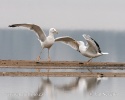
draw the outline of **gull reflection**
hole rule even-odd
[[[97,88],[97,85],[98,87],[101,82],[102,77],[101,79],[100,77],[98,78],[87,78],[86,81],[86,85],[87,83],[86,88],[86,92],[89,92]]]
[[[36,95],[31,97],[30,96],[30,100],[41,100],[44,95],[48,95],[47,96],[49,100],[53,100],[53,93],[54,91],[53,90],[54,88],[50,79],[49,78],[48,76],[47,79],[43,79],[42,77],[41,82],[41,83],[37,91],[36,90]]]
[[[93,78],[88,78],[82,77],[78,77],[72,80],[68,84],[64,83],[65,84],[57,84],[55,85],[49,77],[45,78],[41,78],[40,84],[38,89],[33,93],[36,95],[28,96],[27,100],[40,100],[44,99],[47,100],[45,99],[50,100],[55,100],[56,93],[57,91],[59,92],[64,91],[62,92],[67,92],[71,93],[73,91],[78,92],[79,90],[81,94],[82,93],[84,96],[87,92],[87,94],[93,93],[91,92],[94,91],[96,88],[97,90],[97,88],[101,82],[103,78],[101,77],[95,78],[97,77]],[[19,98],[15,100],[20,100]],[[11,99],[14,100],[14,99],[15,98]],[[62,81],[60,82],[62,83]],[[26,100],[26,98],[24,99]]]
[[[60,85],[54,87],[56,87],[56,88],[62,91],[71,91],[76,89],[79,83],[80,77],[77,78],[70,83],[69,84],[65,84],[58,86]]]
[[[89,92],[95,89],[96,89],[96,87],[100,84],[101,80],[100,76],[99,78],[92,78],[78,77],[79,78],[75,78],[75,80],[74,80],[68,84],[60,85],[61,86],[57,85],[59,86],[55,86],[58,90],[63,91],[68,91],[66,92],[70,91],[68,92],[76,90],[80,91]]]
[[[55,90],[63,91],[68,92],[74,91],[78,91],[82,92],[80,91],[87,93],[95,89],[96,89],[96,87],[100,84],[101,80],[101,78],[92,78],[78,77],[73,80],[69,83],[67,84],[65,83],[61,85],[57,84],[59,85],[56,84],[56,85],[53,84],[49,77],[45,78],[47,79],[43,79],[42,77],[40,85],[38,89],[35,93],[36,95],[29,98],[31,100],[42,100],[43,98],[44,97],[49,99],[47,100],[54,100],[55,98],[54,96],[56,92]]]

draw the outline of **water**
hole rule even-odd
[[[75,99],[84,100],[82,99],[89,100],[100,100],[111,99],[116,100],[124,98],[125,89],[124,86],[125,79],[123,78],[104,78],[100,80],[96,78],[92,78],[72,77],[49,77],[51,78],[45,77],[0,77],[0,98],[3,100],[57,100],[77,100]],[[41,50],[41,47],[36,35],[31,31],[27,30],[11,29],[0,29],[0,59],[4,59],[6,60],[10,59],[21,60],[35,60],[36,58],[39,54]],[[97,31],[77,30],[58,30],[60,33],[54,37],[65,36],[70,36],[77,40],[84,40],[82,36],[82,34],[88,34],[92,37],[99,43],[100,47],[103,52],[108,52],[109,54],[110,55],[106,55],[93,59],[93,61],[106,62],[124,62],[125,57],[124,54],[125,49],[124,46],[125,36],[124,31]],[[83,56],[79,53],[68,46],[60,43],[55,43],[50,50],[51,59],[55,61],[57,60],[60,61],[66,60],[69,61],[85,61],[89,59]],[[45,49],[42,54],[41,56],[42,60],[47,59],[47,49]],[[13,69],[0,69],[0,71],[13,71]],[[17,71],[25,71],[25,69],[14,69]],[[30,70],[28,71],[32,71],[34,70]]]

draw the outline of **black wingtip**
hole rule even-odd
[[[10,25],[7,27],[17,27],[14,25]]]

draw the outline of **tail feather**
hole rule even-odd
[[[108,54],[110,53],[106,53],[102,52],[102,54]]]

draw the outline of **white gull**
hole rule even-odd
[[[49,34],[47,37],[46,35],[42,29],[37,25],[33,24],[27,24],[23,23],[25,24],[13,24],[8,26],[11,27],[20,27],[20,26],[28,28],[36,32],[37,34],[36,35],[38,36],[38,40],[39,40],[42,47],[42,51],[44,48],[48,48],[48,58],[49,62],[51,59],[50,58],[49,51],[51,47],[54,43],[55,42],[54,35],[54,34],[58,34],[57,30],[54,28],[50,28],[49,33]],[[41,50],[39,57],[38,55],[37,60],[39,61],[40,60],[40,56],[42,52]]]
[[[88,35],[84,34],[83,35],[83,36],[86,41],[86,43],[85,43],[82,41],[77,41],[74,39],[68,36],[60,37],[56,38],[55,41],[57,42],[61,42],[67,45],[68,45],[79,52],[83,55],[90,58],[88,61],[88,63],[91,59],[92,61],[92,58],[95,58],[102,55],[107,54],[109,53],[107,53],[101,52],[99,45],[95,40]]]

